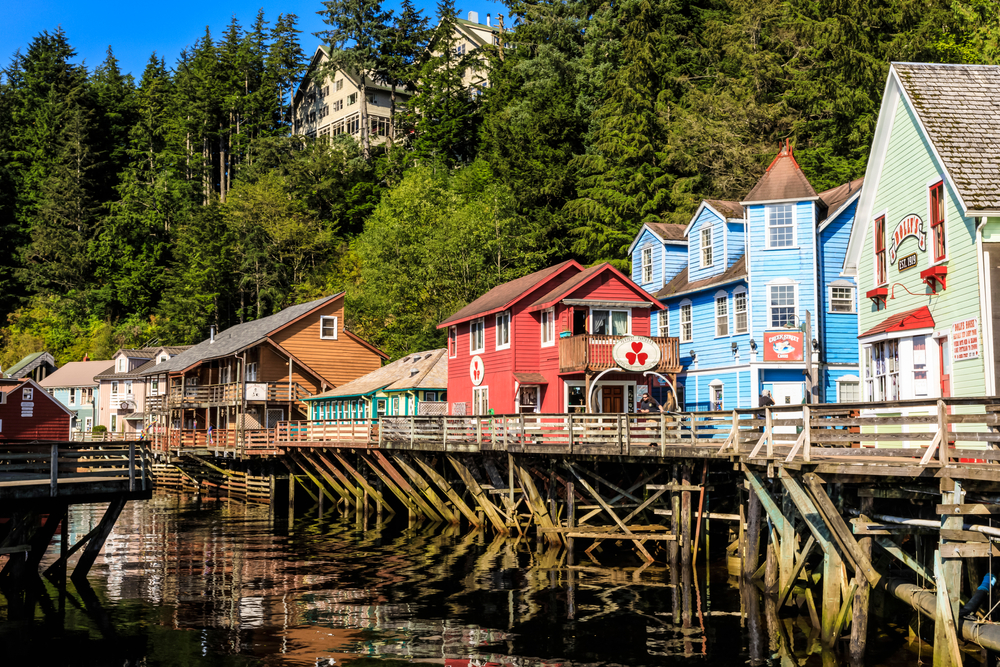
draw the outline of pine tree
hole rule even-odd
[[[428,29],[428,19],[423,16],[422,10],[417,9],[411,0],[402,0],[399,13],[395,18],[382,45],[381,57],[382,69],[378,75],[391,87],[390,100],[390,120],[389,143],[391,148],[399,131],[412,130],[411,123],[404,123],[401,128],[397,123],[397,91],[402,91],[411,96],[416,87],[421,59],[426,49],[430,33]]]
[[[291,109],[294,85],[305,69],[305,58],[298,39],[299,31],[296,27],[298,17],[294,14],[280,14],[271,33],[271,43],[268,54],[266,64],[269,81],[277,89],[280,120],[286,130],[290,129],[291,121]]]
[[[127,166],[129,159],[127,152],[129,132],[136,120],[134,107],[135,85],[132,75],[122,73],[112,49],[109,45],[106,58],[89,79],[90,95],[93,102],[95,124],[93,141],[100,155],[101,164],[93,175],[99,189],[94,195],[99,202],[108,202],[114,199],[120,173]]]
[[[325,9],[318,12],[330,29],[313,33],[329,47],[329,58],[316,70],[315,83],[320,86],[328,78],[334,78],[337,71],[344,70],[358,77],[360,91],[360,140],[363,158],[368,161],[371,157],[370,128],[367,87],[374,77],[385,70],[381,58],[382,46],[387,36],[386,22],[390,19],[390,14],[382,10],[380,0],[324,0]]]

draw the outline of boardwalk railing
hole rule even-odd
[[[79,483],[112,484],[123,491],[136,491],[152,489],[151,458],[148,444],[134,441],[122,445],[100,446],[61,443],[18,445],[12,444],[0,445],[0,496],[16,493],[18,489],[48,484],[50,498],[60,495],[60,485]]]

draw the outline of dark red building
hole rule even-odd
[[[30,378],[20,379],[0,379],[0,441],[13,442],[54,441],[68,441],[70,437],[71,420],[74,414],[43,389]]]
[[[679,369],[677,338],[650,337],[650,313],[664,306],[607,262],[585,270],[577,261],[569,260],[494,288],[437,326],[448,329],[448,388],[452,414],[540,412],[632,412],[644,388],[663,378],[671,382]]]

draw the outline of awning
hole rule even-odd
[[[909,330],[928,329],[933,329],[935,325],[933,318],[927,306],[918,308],[891,316],[878,325],[859,335],[859,339],[870,337],[878,334]]]
[[[515,379],[521,384],[547,384],[548,382],[546,378],[540,373],[513,372],[513,374]]]
[[[124,416],[124,420],[140,421],[144,419],[145,413],[135,412]]]

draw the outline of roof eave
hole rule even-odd
[[[820,197],[817,195],[810,197],[801,197],[781,199],[750,201],[743,201],[739,202],[742,206],[755,205],[770,204],[791,203],[807,201],[819,201]]]
[[[733,278],[697,288],[681,291],[676,293],[654,298],[663,299],[672,299],[681,296],[692,294],[730,284],[747,280],[747,273]]]

